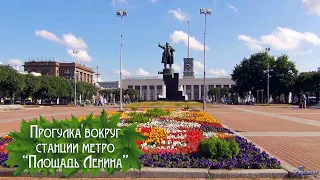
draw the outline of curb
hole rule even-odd
[[[139,171],[135,170],[131,170],[125,173],[117,172],[113,175],[109,175],[105,172],[102,172],[94,178],[206,178],[210,179],[215,178],[284,178],[288,177],[288,171],[281,169],[256,169],[222,170],[210,170],[206,169],[186,168],[153,168],[145,167]],[[0,177],[13,177],[15,168],[0,168]],[[84,173],[78,173],[72,176],[74,178],[84,178],[91,177],[91,175],[87,175]],[[32,176],[25,173],[19,177],[46,177],[42,174],[38,173]],[[47,177],[50,177],[62,178],[64,177],[61,172],[57,172],[56,177],[51,175]]]

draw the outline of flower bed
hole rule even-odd
[[[259,150],[255,145],[240,137],[235,135],[231,130],[225,128],[215,119],[204,112],[194,110],[184,109],[177,110],[175,109],[140,109],[140,110],[121,112],[108,112],[108,118],[119,113],[121,116],[121,122],[118,126],[126,126],[133,122],[139,121],[136,131],[142,133],[147,139],[144,141],[136,141],[140,149],[146,153],[140,157],[141,163],[144,167],[159,167],[182,168],[199,168],[222,169],[242,168],[243,169],[262,169],[260,168],[276,169],[280,168],[280,162],[274,158],[270,158],[268,154]],[[13,140],[9,136],[3,136],[0,142],[0,165],[4,165],[9,156],[9,152],[5,150],[5,146]],[[211,154],[219,158],[213,158],[205,153],[201,153],[201,142],[206,142]],[[228,143],[233,142],[238,147],[229,149]],[[215,145],[208,140],[217,140]],[[145,118],[141,124],[139,117]],[[85,117],[79,117],[78,120],[82,121]],[[227,150],[231,155],[224,155]],[[226,148],[221,150],[218,148]]]

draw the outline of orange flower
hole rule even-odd
[[[224,133],[218,133],[220,132],[216,133],[217,137],[221,139],[229,139],[233,136],[232,135]]]
[[[180,118],[180,116],[176,117],[178,119],[189,122],[207,123],[218,124],[220,124],[221,123],[214,118],[208,114],[202,111],[196,112],[190,112],[186,111],[188,112],[184,112]]]
[[[174,108],[163,108],[163,111],[172,112],[172,111],[176,111],[178,109]]]
[[[1,139],[6,140],[11,139],[11,136],[7,135],[5,135],[1,137],[3,138]]]

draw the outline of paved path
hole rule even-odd
[[[71,114],[78,117],[83,116],[89,115],[91,113],[96,114],[100,114],[103,109],[107,111],[114,111],[119,110],[110,106],[107,106],[103,107],[47,107],[41,108],[25,109],[17,111],[5,112],[0,112],[0,134],[6,134],[15,130],[19,130],[21,123],[22,119],[27,120],[31,120],[35,118],[39,118],[39,115],[50,120],[52,120],[52,116],[56,119],[61,120],[67,118],[71,118]]]
[[[315,109],[311,110],[301,110],[297,108],[285,107],[272,107],[250,106],[226,106],[221,105],[206,109],[207,111],[222,123],[226,125],[230,128],[236,131],[241,135],[246,137],[262,148],[282,161],[291,164],[294,168],[303,165],[309,170],[316,170],[320,171],[320,111]],[[39,117],[39,114],[46,118],[51,119],[53,115],[57,119],[64,119],[72,114],[78,117],[87,115],[91,113],[97,114],[101,112],[103,108],[91,107],[51,107],[47,108],[26,109],[18,111],[8,112],[0,112],[0,134],[6,134],[14,130],[19,130],[21,123],[21,119],[30,120]],[[111,107],[104,107],[106,111],[119,110]]]
[[[204,178],[108,178],[108,180],[208,180],[210,179]],[[0,177],[0,180],[13,180],[11,179],[18,180],[64,180],[67,178],[32,178],[24,177],[26,178],[21,177],[13,178]],[[255,178],[252,180],[286,180],[286,178]],[[68,178],[68,180],[92,180],[92,178]],[[227,179],[230,180],[246,180],[251,178],[230,178],[232,179]],[[215,178],[215,180],[227,180],[225,179],[221,179]],[[94,178],[97,179],[107,179],[105,178]],[[313,179],[311,178],[304,178],[307,179]]]
[[[235,130],[238,134],[245,137],[259,146],[286,164],[290,164],[291,168],[296,168],[304,164],[307,170],[315,170],[320,171],[320,110],[314,109],[302,110],[298,108],[288,107],[274,107],[252,106],[232,106],[225,105],[218,108],[207,108],[207,112],[231,129]]]

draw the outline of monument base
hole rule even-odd
[[[159,101],[184,101],[185,99],[185,98],[182,91],[179,91],[179,73],[174,73],[174,70],[172,69],[166,69],[168,68],[162,70],[164,71],[160,74],[163,74],[163,79],[164,83],[166,86],[166,97],[164,98],[158,98]]]

